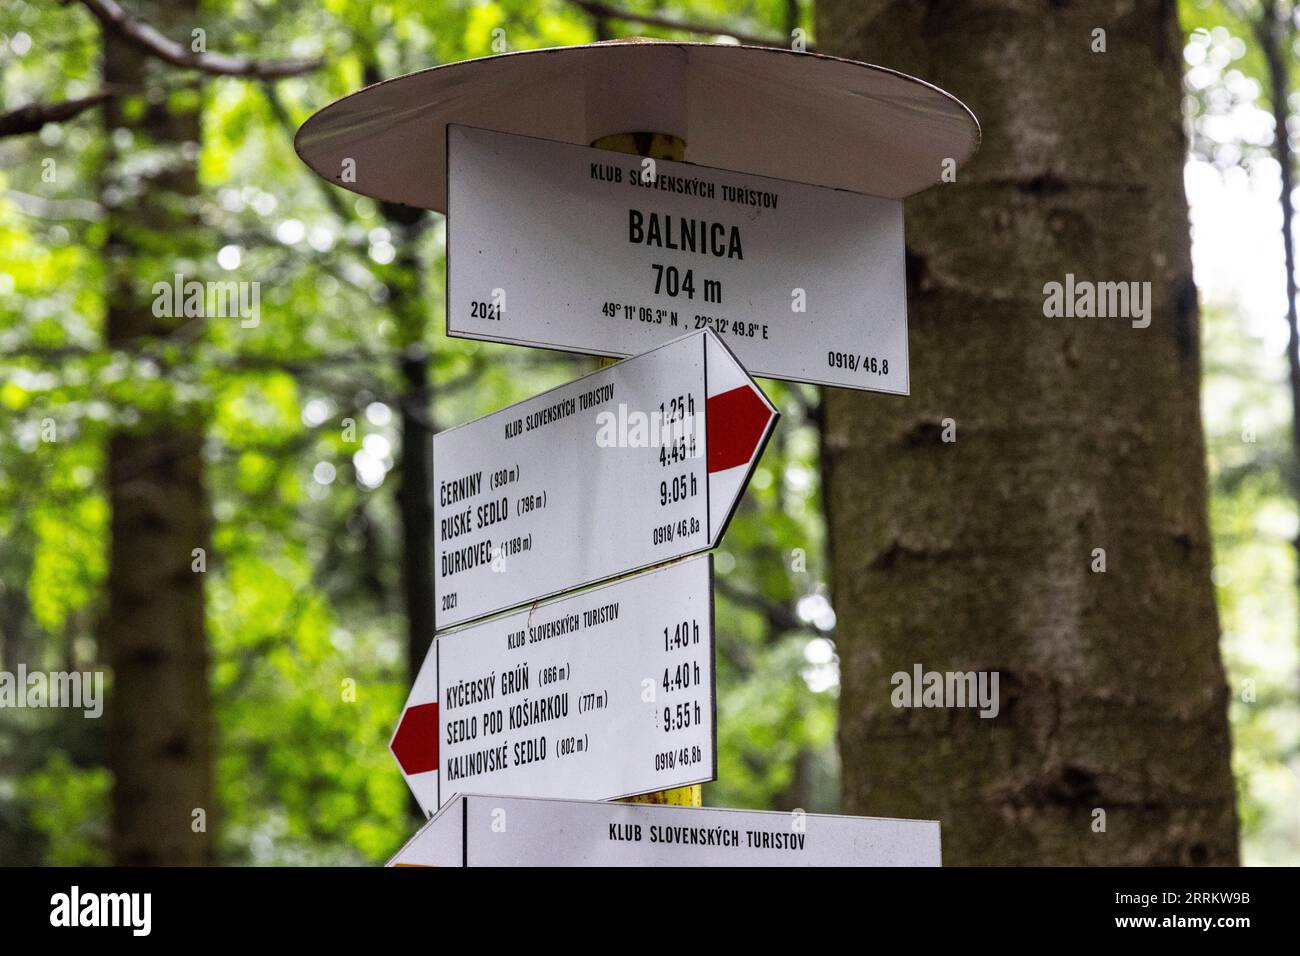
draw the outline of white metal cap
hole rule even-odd
[[[378,199],[446,212],[446,125],[461,124],[586,146],[605,135],[635,132],[664,132],[683,138],[690,163],[900,199],[939,181],[946,158],[961,164],[978,148],[981,130],[966,105],[939,88],[896,71],[829,56],[774,48],[666,41],[615,41],[490,56],[439,66],[376,84],[325,107],[306,121],[295,138],[296,152],[319,175],[352,191]],[[356,180],[344,182],[346,160]]]

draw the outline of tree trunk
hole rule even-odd
[[[399,271],[389,286],[389,305],[401,325],[403,346],[399,362],[403,386],[400,396],[401,447],[397,493],[402,543],[401,577],[407,625],[407,659],[408,683],[413,683],[431,647],[435,632],[433,480],[432,467],[434,430],[431,426],[432,396],[428,351],[423,343],[424,329],[421,267],[414,245],[421,226],[420,211],[385,203],[381,207],[397,238]],[[422,822],[426,816],[412,792],[408,799],[408,808],[413,818]]]
[[[402,389],[400,396],[401,448],[397,494],[402,538],[402,589],[407,621],[407,662],[410,682],[417,676],[434,637],[433,479],[432,474],[432,392],[429,360],[425,340],[429,321],[423,294],[425,265],[418,256],[417,243],[430,221],[426,211],[397,203],[383,202],[379,207],[392,234],[397,253],[386,282],[388,308],[397,323]],[[362,67],[366,85],[380,82],[384,78],[373,60]],[[424,816],[413,796],[409,804],[418,819]]]
[[[939,819],[948,864],[1236,864],[1238,856],[1225,681],[1211,580],[1203,437],[1199,409],[1199,329],[1182,174],[1185,149],[1180,117],[1182,43],[1174,3],[970,1],[956,4],[820,0],[816,33],[821,50],[907,71],[963,97],[983,123],[983,147],[955,183],[937,185],[907,203],[911,397],[826,391],[825,477],[842,684],[840,712],[844,812]],[[1151,281],[1151,326],[1135,329],[1127,318],[1047,318],[1043,286],[1067,275],[1093,281]],[[971,709],[894,707],[892,674],[925,670],[997,672],[1001,712],[987,720]],[[1105,29],[1108,52],[1092,52],[1097,28]],[[957,441],[943,441],[950,417]]]
[[[408,664],[410,681],[414,681],[431,645],[434,633],[434,590],[432,480],[432,430],[429,426],[430,402],[429,373],[427,353],[422,345],[408,345],[400,362],[405,387],[401,415],[402,443],[398,494],[403,546],[402,575],[408,626]]]
[[[108,758],[113,776],[111,842],[113,860],[120,865],[194,865],[212,863],[214,818],[211,711],[202,574],[192,571],[192,549],[209,547],[209,504],[203,481],[202,422],[180,413],[142,410],[139,425],[117,430],[109,440],[107,472],[111,517],[107,613],[101,629],[104,656],[112,673]],[[150,291],[155,282],[172,282],[174,255],[194,252],[191,230],[196,227],[197,154],[201,126],[196,98],[175,97],[151,103],[139,97],[143,115],[128,113],[129,101],[113,100],[106,108],[108,129],[129,128],[135,140],[111,156],[103,187],[109,211],[105,254],[108,273],[107,343],[128,353],[139,338],[167,334],[187,319],[154,316]],[[104,33],[104,82],[135,89],[143,83],[148,65],[138,49]],[[197,21],[195,0],[184,0],[143,10],[163,32],[185,40]],[[162,168],[144,172],[135,187],[120,173],[125,153],[152,150]]]

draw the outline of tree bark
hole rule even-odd
[[[905,399],[828,389],[825,400],[824,471],[842,683],[840,714],[844,812],[939,819],[947,864],[1236,864],[1238,855],[1225,682],[1212,584],[1203,435],[1199,409],[1199,329],[1182,174],[1186,149],[1180,119],[1182,41],[1174,3],[967,1],[962,3],[820,0],[816,34],[823,50],[910,72],[955,93],[983,123],[983,149],[955,183],[939,184],[907,203],[911,395]],[[1092,281],[1151,281],[1151,325],[1135,329],[1127,318],[1045,318],[1044,285],[1069,274]],[[926,671],[991,671],[1000,675],[1000,714],[988,720],[969,709],[894,707],[892,674]],[[1097,28],[1106,30],[1107,53],[1091,51]],[[1094,572],[1094,549],[1105,549],[1106,571]],[[946,418],[955,420],[956,442],[943,441]]]
[[[409,345],[401,360],[401,369],[405,385],[401,415],[402,444],[398,493],[403,547],[402,575],[408,626],[408,667],[412,683],[431,645],[434,633],[434,590],[432,480],[432,430],[429,426],[430,386],[427,354],[421,345]]]
[[[192,570],[192,551],[209,546],[209,503],[204,484],[202,421],[176,412],[141,410],[138,425],[118,429],[109,440],[107,471],[111,517],[107,612],[100,631],[104,655],[112,672],[107,759],[113,776],[110,844],[114,861],[120,865],[199,865],[213,862],[215,815],[212,770],[212,720],[202,574]],[[156,281],[172,282],[171,257],[194,243],[189,232],[197,226],[199,109],[184,98],[163,98],[155,104],[142,99],[143,115],[129,114],[127,100],[113,100],[106,106],[107,129],[129,128],[135,141],[110,159],[103,188],[119,191],[118,202],[110,202],[105,256],[108,274],[107,344],[128,351],[143,337],[165,335],[186,319],[154,316],[150,291]],[[110,29],[104,32],[103,71],[105,82],[133,89],[143,87],[147,66],[140,52]],[[196,0],[155,5],[153,19],[163,31],[186,35],[198,22]],[[156,150],[161,167],[133,185],[119,172],[125,151]]]

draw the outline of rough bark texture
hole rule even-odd
[[[905,398],[826,391],[824,465],[842,682],[840,713],[844,812],[939,819],[947,864],[1236,864],[1238,856],[1225,683],[1210,568],[1203,438],[1199,409],[1199,331],[1182,174],[1185,147],[1180,118],[1181,38],[1173,2],[1040,2],[1005,0],[918,3],[818,0],[818,49],[918,74],[961,97],[982,121],[984,146],[956,183],[938,185],[907,203],[911,395]],[[894,708],[890,675],[918,664],[931,671],[999,671],[1001,714],[982,720],[973,710]],[[1152,325],[1137,330],[1126,319],[1045,318],[1043,286],[1070,273],[1088,280],[1150,280]],[[1106,29],[1107,53],[1091,52],[1093,29]],[[1106,573],[1091,571],[1094,548],[1105,548]],[[944,418],[955,419],[957,442],[943,442]],[[1105,810],[1106,832],[1094,832],[1095,809]]]
[[[112,515],[107,608],[101,630],[102,650],[112,672],[108,757],[113,776],[111,850],[118,865],[192,865],[212,863],[215,814],[213,794],[211,705],[204,615],[203,574],[192,571],[192,549],[209,547],[209,505],[203,478],[201,423],[170,416],[164,420],[145,412],[139,425],[115,432],[108,448],[108,483]],[[171,281],[173,269],[154,276],[169,251],[184,249],[186,230],[196,223],[193,201],[198,192],[196,155],[200,134],[198,107],[163,100],[146,105],[142,117],[126,114],[126,102],[113,101],[107,109],[108,128],[130,128],[136,138],[128,149],[158,150],[166,161],[158,172],[145,174],[142,191],[110,209],[105,256],[109,276],[107,338],[111,346],[128,350],[140,337],[166,334],[187,320],[154,317],[150,291],[154,282]],[[103,69],[105,82],[139,89],[148,67],[140,52],[109,32],[105,34]],[[197,24],[195,0],[149,8],[152,21],[169,34],[184,36]],[[206,830],[194,832],[194,810],[206,813]],[[105,189],[123,185],[111,170],[105,176]]]

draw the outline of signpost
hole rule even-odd
[[[711,556],[704,555],[440,635],[425,661],[390,746],[420,806],[430,814],[459,793],[480,792],[609,799],[713,780],[716,775],[716,745]]]
[[[907,394],[908,370],[902,202],[694,165],[459,126],[448,127],[447,329],[449,335],[621,357],[643,351],[692,329],[713,328],[751,373],[788,380]]]
[[[799,50],[649,41],[594,44],[481,58],[377,83],[318,112],[300,130],[294,144],[307,165],[332,182],[375,199],[448,213],[447,326],[449,335],[615,357],[636,356],[434,438],[435,637],[389,747],[430,820],[391,865],[940,865],[938,822],[587,802],[564,798],[700,799],[698,783],[716,775],[711,557],[692,557],[717,545],[778,416],[747,371],[791,381],[908,394],[902,199],[952,175],[979,145],[979,127],[970,111],[944,91],[894,71]]]
[[[434,441],[436,623],[440,629],[649,566],[706,550],[717,544],[779,414],[712,331],[700,331],[437,436]]]
[[[865,817],[589,802],[501,796],[459,796],[424,826],[389,862],[389,866],[936,866],[941,864],[939,822]]]

